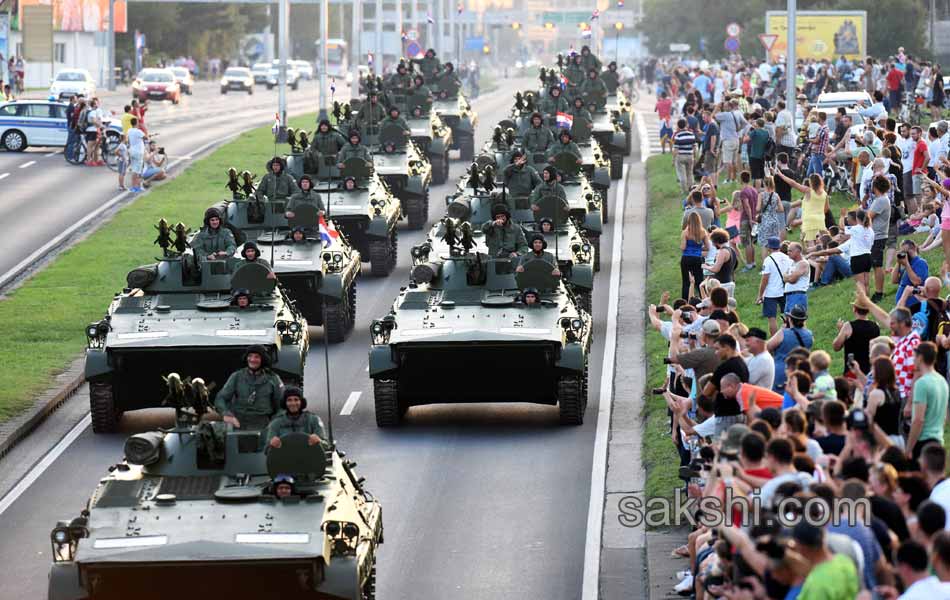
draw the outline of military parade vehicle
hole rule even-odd
[[[595,272],[600,270],[600,239],[604,226],[603,208],[606,203],[599,192],[593,187],[576,161],[574,155],[567,153],[562,153],[555,157],[553,164],[558,170],[559,181],[565,189],[568,203],[570,207],[570,214],[577,226],[585,235],[593,247],[593,263]]]
[[[206,376],[217,382],[224,382],[230,372],[240,366],[245,348],[253,344],[264,345],[273,369],[285,382],[302,382],[309,342],[307,321],[276,283],[276,277],[270,268],[260,263],[240,263],[229,256],[214,260],[195,255],[187,240],[188,230],[181,222],[171,230],[163,219],[156,242],[163,248],[163,256],[155,263],[138,267],[128,273],[125,288],[115,295],[103,319],[88,325],[84,375],[89,387],[93,431],[100,433],[115,432],[120,416],[126,411],[159,406],[163,396],[162,374],[173,370],[185,376]],[[235,303],[235,292],[243,292],[247,305]]]
[[[378,142],[373,151],[373,160],[375,172],[383,179],[392,193],[401,200],[402,214],[406,217],[409,229],[416,230],[424,228],[428,219],[429,197],[429,187],[432,177],[432,166],[411,140],[407,139],[399,127],[384,124],[378,136]]]
[[[519,272],[520,260],[489,258],[461,240],[447,253],[413,267],[411,284],[400,292],[389,314],[371,324],[372,344],[369,357],[369,374],[373,381],[377,425],[383,427],[398,426],[410,407],[435,403],[524,402],[558,405],[561,424],[582,424],[587,402],[588,361],[593,323],[589,314],[578,307],[573,296],[545,259],[525,262]]]
[[[48,587],[49,600],[136,600],[228,598],[282,598],[370,600],[376,597],[376,561],[383,535],[382,508],[355,472],[356,464],[327,441],[311,444],[306,433],[283,433],[278,447],[264,446],[260,431],[232,431],[222,422],[198,422],[209,406],[209,390],[203,379],[168,374],[166,402],[177,409],[174,428],[131,435],[124,445],[125,460],[109,468],[79,515],[58,522],[50,534],[52,557]]]
[[[613,94],[608,95],[605,107],[606,112],[612,117],[614,123],[618,125],[625,135],[625,143],[624,156],[629,156],[632,149],[632,140],[631,125],[633,118],[633,105],[621,89],[618,88]]]
[[[446,85],[437,90],[432,109],[451,130],[452,134],[452,140],[450,148],[459,150],[461,161],[470,161],[474,158],[475,150],[474,134],[477,121],[477,115],[469,102],[457,85]]]
[[[323,325],[328,339],[332,343],[341,343],[354,326],[356,313],[356,281],[361,272],[361,257],[359,252],[351,246],[344,235],[321,237],[318,212],[314,205],[302,203],[288,214],[288,202],[264,202],[251,195],[245,195],[238,188],[231,200],[214,205],[224,219],[224,224],[233,232],[239,247],[234,256],[241,259],[244,250],[239,246],[248,241],[256,243],[260,256],[270,263],[280,283],[311,326]],[[332,219],[327,227],[333,228]]]
[[[449,176],[449,151],[453,143],[452,131],[434,111],[428,97],[420,94],[405,96],[404,107],[401,111],[410,126],[412,140],[422,154],[427,157],[432,169],[432,183],[437,185],[445,183]]]
[[[593,123],[583,118],[575,117],[572,127],[572,131],[574,140],[580,150],[582,161],[581,168],[587,179],[600,196],[602,201],[603,221],[608,222],[607,200],[611,179],[610,171],[612,163],[597,140],[592,135],[592,129],[587,127]],[[622,158],[618,156],[619,163],[622,170]]]

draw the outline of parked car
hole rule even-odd
[[[838,92],[830,92],[820,94],[815,105],[816,109],[830,115],[836,111],[838,107],[845,107],[849,108],[864,103],[869,106],[875,102],[865,90],[860,91]]]
[[[19,100],[0,104],[0,143],[7,151],[22,152],[30,146],[49,147],[65,147],[68,135],[66,119],[68,104],[57,101],[31,100]],[[108,135],[119,137],[122,132],[121,122],[117,119],[108,118],[103,121]]]
[[[221,90],[221,94],[226,94],[230,91],[245,91],[249,94],[253,94],[255,81],[250,69],[243,67],[230,67],[225,71],[220,82]]]
[[[254,64],[251,70],[255,84],[267,84],[269,73],[272,66],[268,63],[262,63],[264,62]]]
[[[174,74],[171,69],[147,68],[141,71],[133,83],[132,88],[133,97],[143,100],[168,100],[177,105],[181,99],[181,88]]]
[[[50,95],[58,100],[62,100],[67,99],[75,95],[81,95],[88,98],[94,96],[96,92],[96,84],[89,72],[84,69],[62,69],[57,73],[50,86]]]
[[[299,82],[301,77],[300,73],[296,70],[292,64],[288,63],[287,68],[287,85],[294,90],[299,89]],[[279,82],[279,65],[278,61],[274,61],[270,68],[268,73],[267,88],[269,90],[277,86]]]
[[[188,95],[193,95],[194,79],[192,74],[186,67],[172,67],[171,69],[180,88],[182,93]]]
[[[307,80],[313,80],[314,76],[314,67],[310,62],[302,60],[292,60],[288,62],[299,72],[302,79]]]

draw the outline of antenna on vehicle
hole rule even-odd
[[[327,431],[331,448],[335,447],[332,429],[332,412],[333,414],[331,395],[330,370],[329,361],[329,342],[327,332],[327,324],[328,314],[326,308],[326,302],[324,302],[322,310],[323,315],[324,333],[323,340],[325,364],[326,384],[327,391],[326,395],[327,405]]]

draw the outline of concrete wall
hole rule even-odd
[[[53,66],[51,73],[51,63],[26,63],[25,82],[25,88],[48,88],[53,74],[63,68],[83,68],[88,70],[100,87],[105,87],[105,73],[106,49],[95,46],[95,34],[91,32],[54,32],[54,45],[61,54]],[[22,39],[22,33],[18,31],[11,31],[10,50],[19,50]]]

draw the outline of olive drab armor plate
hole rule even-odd
[[[422,115],[425,116],[429,114],[430,110],[430,104],[427,96],[420,94],[414,94],[408,98],[408,109],[407,114],[412,115],[415,108],[419,106],[422,110]]]
[[[553,164],[558,170],[560,172],[569,177],[575,177],[579,171],[580,165],[577,164],[577,157],[569,152],[562,152],[556,156]]]
[[[308,204],[301,204],[294,209],[294,217],[287,220],[291,228],[301,227],[310,228],[316,228],[318,225],[319,215],[318,210],[315,206]]]
[[[276,278],[267,278],[272,272],[270,268],[260,263],[243,263],[236,269],[231,278],[231,289],[247,289],[253,294],[266,294],[272,292],[276,286]]]
[[[550,199],[538,207],[541,209],[534,214],[536,222],[545,218],[549,219],[559,227],[567,223],[570,216],[569,210],[560,210],[559,208],[562,201],[559,198]],[[568,204],[565,198],[564,204]]]
[[[571,133],[573,138],[573,141],[579,145],[586,143],[590,140],[592,134],[591,121],[583,117],[574,117]]]
[[[547,290],[556,289],[560,281],[559,277],[552,275],[553,265],[543,260],[529,260],[523,264],[523,270],[516,273],[515,278],[520,289],[535,288],[539,290]]]
[[[369,178],[372,172],[372,163],[369,162],[357,157],[348,158],[344,165],[340,175],[343,177],[354,177],[358,182]]]
[[[320,479],[323,475],[327,466],[325,451],[321,444],[310,445],[308,434],[296,432],[281,436],[281,448],[269,448],[267,455],[267,472],[273,478],[281,474],[291,475],[297,477],[313,477]]]
[[[406,144],[406,136],[403,129],[395,125],[389,124],[383,127],[379,135],[379,142],[380,146],[384,146],[389,143],[393,144],[398,148],[404,147]]]

